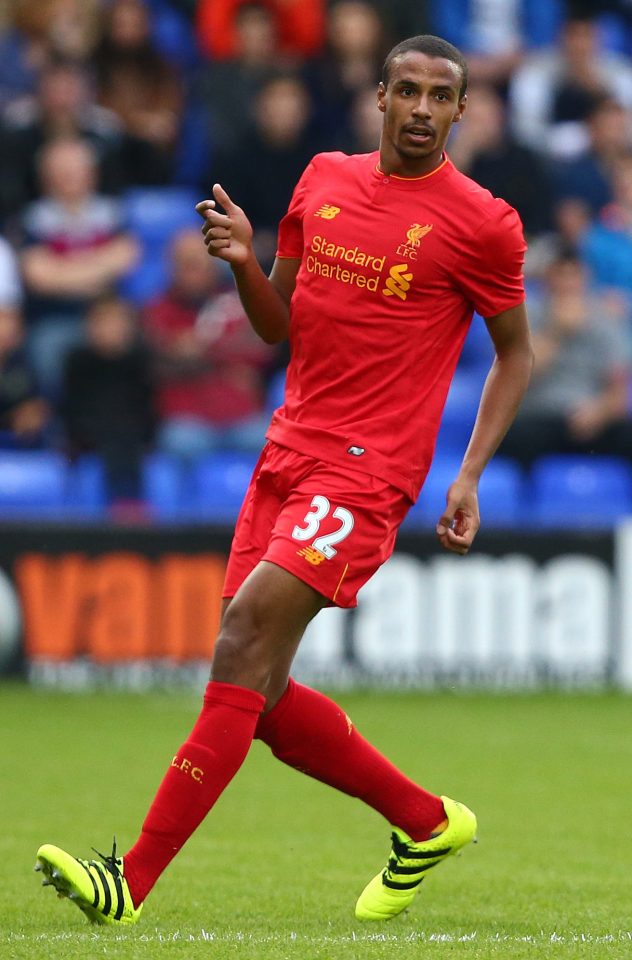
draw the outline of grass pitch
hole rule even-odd
[[[618,695],[537,695],[519,696],[384,694],[345,694],[338,697],[360,729],[410,775],[431,789],[464,800],[478,813],[480,842],[429,875],[411,911],[387,924],[361,925],[352,916],[356,895],[384,862],[389,846],[388,827],[374,811],[280,765],[261,744],[256,744],[236,780],[155,888],[138,926],[118,929],[90,927],[77,909],[39,886],[39,876],[31,872],[41,842],[54,842],[81,856],[90,856],[92,844],[107,853],[114,832],[122,852],[131,844],[159,780],[198,712],[197,695],[49,694],[7,684],[0,687],[2,730],[2,772],[0,780],[0,959],[54,957],[65,958],[246,958],[250,960],[377,960],[403,957],[525,958],[632,957],[632,820],[628,811],[632,785],[632,700]]]

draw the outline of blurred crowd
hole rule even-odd
[[[501,451],[528,467],[543,453],[592,451],[632,458],[632,2],[626,0],[124,0],[0,0],[0,447],[61,449],[72,459],[91,451],[104,459],[112,503],[134,503],[139,497],[139,465],[148,450],[162,450],[186,462],[218,449],[258,450],[283,377],[286,349],[266,347],[252,334],[226,270],[206,255],[192,207],[219,180],[253,220],[257,253],[266,267],[273,261],[278,224],[301,172],[312,155],[320,150],[371,151],[378,145],[381,116],[375,108],[375,91],[385,54],[394,43],[418,32],[442,35],[465,51],[471,72],[467,121],[455,128],[448,152],[456,166],[519,210],[528,240],[527,279],[537,364],[527,400]],[[475,318],[457,377],[479,383],[491,359],[481,319]]]

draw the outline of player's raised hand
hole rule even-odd
[[[217,257],[233,265],[244,264],[252,254],[252,242],[253,232],[252,227],[242,208],[235,204],[220,184],[214,184],[213,189],[213,199],[204,200],[196,205],[196,210],[204,220],[202,231],[209,254]],[[224,209],[224,214],[217,207],[218,203]]]
[[[436,527],[436,533],[443,547],[448,551],[462,554],[466,554],[470,548],[480,525],[477,490],[476,485],[468,483],[457,479],[449,488],[446,499],[446,508]]]

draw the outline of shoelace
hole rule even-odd
[[[117,847],[116,842],[116,837],[113,837],[113,845],[111,854],[106,856],[93,847],[91,848],[99,857],[108,871],[115,877],[121,876],[121,872],[116,854]]]

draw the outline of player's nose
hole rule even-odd
[[[423,95],[416,99],[413,105],[412,113],[415,118],[427,118],[431,116],[431,109],[429,97]]]

